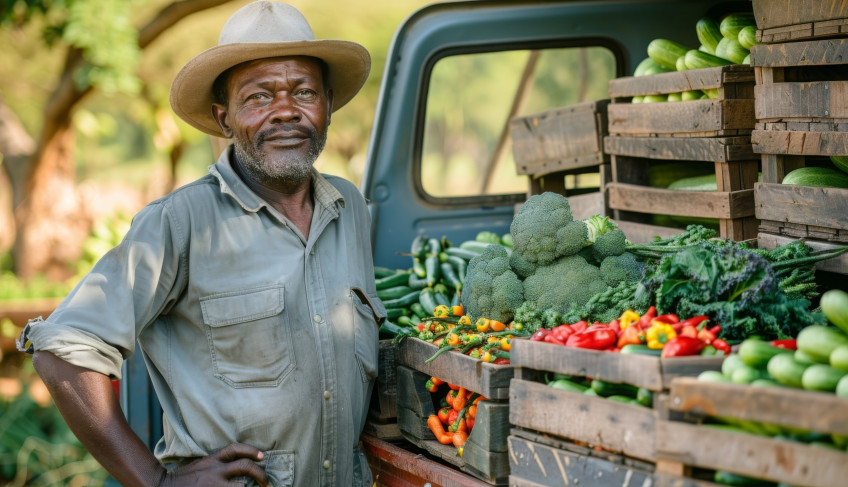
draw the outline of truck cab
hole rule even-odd
[[[413,12],[397,30],[386,61],[361,189],[368,200],[372,216],[374,265],[391,268],[409,268],[408,246],[417,234],[457,241],[472,239],[481,230],[507,234],[516,208],[532,194],[551,189],[576,198],[586,195],[586,204],[575,209],[575,218],[604,212],[603,177],[595,163],[559,174],[557,179],[540,179],[517,173],[509,122],[518,118],[576,104],[607,99],[610,80],[632,74],[653,39],[666,38],[697,47],[698,43],[694,27],[699,18],[752,8],[749,1],[695,0],[497,1],[482,0],[438,3]],[[119,396],[131,426],[151,449],[162,435],[161,411],[139,352],[126,362]]]

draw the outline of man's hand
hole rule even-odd
[[[160,487],[188,487],[201,486],[206,487],[229,486],[231,478],[241,476],[251,477],[260,487],[269,487],[268,478],[264,470],[256,462],[262,460],[264,454],[255,447],[238,443],[233,443],[218,451],[184,466],[175,469],[167,473],[161,482]]]

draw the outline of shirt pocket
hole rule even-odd
[[[378,334],[379,326],[378,321],[385,319],[385,310],[381,302],[375,297],[371,298],[358,288],[351,288],[351,299],[353,304],[354,330],[355,354],[360,370],[362,381],[366,383],[376,378],[378,362]]]
[[[215,376],[235,388],[254,387],[272,387],[278,385],[295,367],[295,358],[291,337],[291,330],[285,314],[284,286],[274,285],[244,290],[215,294],[201,298],[200,302]]]

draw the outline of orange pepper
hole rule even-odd
[[[506,324],[503,323],[495,320],[490,320],[490,326],[493,332],[498,332],[502,331],[506,329]]]
[[[448,345],[454,346],[460,344],[461,340],[459,335],[455,333],[449,333],[446,338],[447,340]]]
[[[455,305],[451,307],[451,311],[453,316],[462,316],[464,313],[464,308],[460,305]]]
[[[453,400],[451,406],[457,411],[462,410],[465,406],[468,398],[467,394],[467,390],[464,388],[460,388],[456,396]]]
[[[459,318],[458,323],[460,325],[470,325],[471,321],[470,317],[466,315],[463,315]]]

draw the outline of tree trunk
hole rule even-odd
[[[21,199],[27,159],[33,154],[35,143],[16,116],[3,102],[0,97],[0,151],[3,170],[0,174],[0,253],[12,249],[16,233],[13,213],[15,208]]]

